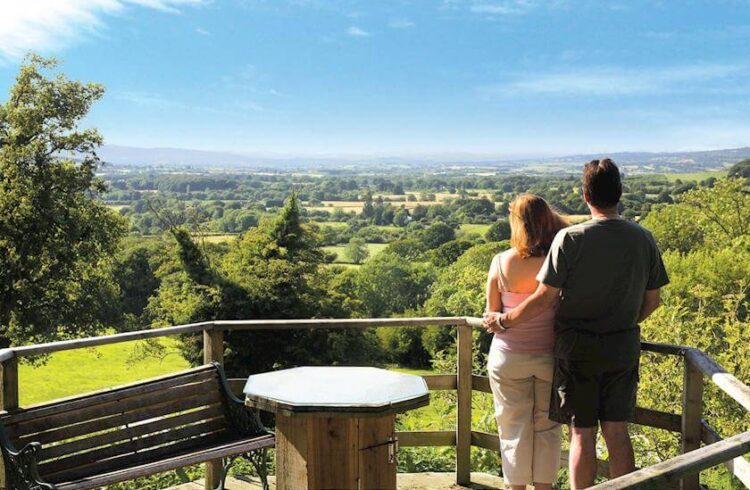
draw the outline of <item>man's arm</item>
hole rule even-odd
[[[544,284],[540,282],[535,292],[511,311],[501,316],[501,321],[506,328],[512,328],[517,325],[532,319],[544,312],[556,306],[559,301],[560,289]]]
[[[638,323],[640,323],[646,319],[661,305],[660,292],[660,288],[655,289],[646,290],[641,310],[638,319]]]

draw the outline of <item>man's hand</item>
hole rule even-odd
[[[498,318],[502,318],[503,314],[499,312],[485,312],[483,316],[483,320],[482,322],[484,327],[488,333],[501,333],[502,331],[497,322]]]

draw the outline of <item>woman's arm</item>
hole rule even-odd
[[[499,256],[496,256],[493,260],[490,267],[487,280],[486,289],[486,306],[485,311],[486,313],[493,312],[502,312],[502,302],[498,284],[499,284]]]

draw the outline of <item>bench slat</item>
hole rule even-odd
[[[152,462],[130,467],[114,467],[104,473],[78,481],[71,481],[56,485],[58,490],[89,490],[116,483],[192,465],[199,463],[266,447],[274,447],[274,435],[265,435],[257,438],[246,438],[226,443],[209,445],[199,448],[194,448],[190,453],[180,454],[176,452],[150,455]]]
[[[201,438],[210,435],[226,435],[226,422],[223,418],[210,421],[173,430],[150,435],[120,443],[46,462],[39,465],[39,473],[43,476],[52,480],[67,480],[74,479],[67,476],[79,472],[93,474],[102,473],[100,466],[106,465],[122,456],[137,455],[141,452],[164,445],[182,442],[190,442],[195,445]]]
[[[174,400],[183,400],[188,397],[201,394],[210,395],[210,400],[203,404],[220,401],[221,394],[216,380],[209,379],[191,384],[178,386],[146,394],[140,397],[134,396],[121,400],[116,400],[97,405],[93,405],[76,411],[59,413],[42,418],[36,418],[18,425],[11,432],[11,437],[19,437],[23,435],[33,434],[49,430],[119,414]],[[105,423],[94,430],[98,431],[103,430],[112,426]],[[189,407],[183,403],[182,407]]]
[[[193,383],[201,380],[216,379],[217,375],[216,369],[209,365],[186,371],[148,380],[134,384],[90,393],[83,396],[72,397],[61,400],[56,400],[38,405],[24,408],[17,412],[3,414],[0,420],[8,428],[23,422],[81,409],[131,397],[162,390],[176,386]]]
[[[224,411],[219,404],[177,415],[164,416],[149,422],[116,427],[106,432],[96,434],[90,437],[71,440],[52,446],[44,446],[38,460],[43,461],[119,442],[136,437],[141,437],[153,433],[176,428],[185,425],[224,417]]]
[[[154,418],[185,411],[186,407],[221,406],[212,394],[201,394],[179,400],[172,400],[156,405],[113,415],[109,417],[94,420],[74,425],[59,428],[35,434],[29,434],[14,440],[18,448],[30,442],[38,442],[43,445],[79,437],[105,430],[123,426]]]

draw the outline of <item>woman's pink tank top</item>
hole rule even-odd
[[[521,353],[544,354],[552,354],[554,345],[554,331],[555,309],[551,308],[530,320],[500,333],[496,333],[492,342],[492,348],[498,348],[502,350]],[[503,312],[510,312],[532,294],[529,293],[518,293],[502,291],[502,270],[500,270],[502,308]]]

